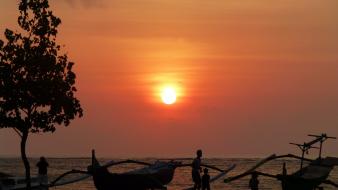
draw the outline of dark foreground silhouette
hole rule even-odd
[[[31,181],[30,164],[27,157],[26,150],[27,139],[30,133],[41,133],[54,132],[58,126],[69,126],[71,121],[77,117],[81,117],[83,113],[79,100],[75,97],[76,91],[75,82],[76,76],[72,69],[74,64],[68,60],[67,54],[62,54],[61,47],[56,40],[58,31],[58,27],[61,23],[61,19],[55,16],[50,8],[48,0],[21,0],[18,4],[19,15],[17,21],[20,30],[15,30],[5,29],[5,39],[0,41],[0,128],[13,128],[21,139],[20,146],[20,151],[22,160],[25,168],[26,184],[26,190],[31,190]]]
[[[327,179],[330,173],[334,167],[338,165],[338,158],[329,157],[323,158],[321,157],[322,151],[322,143],[328,139],[337,139],[334,137],[330,137],[325,134],[321,135],[308,135],[316,138],[309,142],[303,144],[299,144],[291,143],[292,144],[298,146],[302,152],[302,156],[301,157],[289,154],[287,155],[276,156],[274,154],[261,161],[256,165],[247,171],[239,175],[225,179],[224,182],[227,183],[239,179],[248,175],[253,175],[252,180],[250,183],[250,188],[254,190],[258,190],[258,182],[257,177],[260,175],[277,179],[277,180],[281,181],[283,190],[309,190],[320,189],[322,184],[328,184],[338,188],[338,184],[335,183]],[[295,158],[300,160],[300,169],[294,173],[288,175],[284,163],[282,174],[277,175],[273,175],[261,172],[255,171],[255,170],[267,162],[279,158]],[[319,151],[319,155],[317,159],[313,160],[305,158],[305,153],[314,147],[312,146],[319,143],[320,146]],[[305,167],[302,166],[305,161],[310,163]]]

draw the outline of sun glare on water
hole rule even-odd
[[[164,104],[170,105],[175,103],[176,101],[176,92],[174,88],[170,87],[166,87],[162,90],[161,94],[161,98]]]

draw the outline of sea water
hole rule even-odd
[[[90,158],[48,158],[49,166],[49,180],[53,180],[60,175],[72,169],[82,170],[86,170],[88,165],[92,162]],[[213,165],[223,169],[225,169],[233,164],[237,165],[235,169],[228,174],[228,176],[233,176],[242,173],[257,163],[260,159],[238,158],[212,158],[202,159],[205,164]],[[258,169],[260,171],[271,174],[280,174],[282,171],[282,166],[284,162],[286,163],[288,172],[289,173],[296,171],[300,166],[299,160],[290,160],[275,160],[267,163]],[[168,190],[180,190],[192,186],[191,173],[191,168],[188,167],[176,169],[175,175],[173,181],[168,185]],[[6,173],[19,176],[24,176],[23,164],[19,158],[0,158],[0,172]],[[212,190],[247,190],[250,177],[250,175],[239,180],[226,184],[223,181],[224,178],[212,183]],[[88,178],[86,180],[76,183],[59,187],[50,188],[51,190],[55,189],[62,190],[95,190],[92,179]],[[260,182],[259,187],[263,190],[281,190],[280,182],[274,179],[260,176],[259,179]],[[133,164],[125,164],[123,165],[115,166],[110,168],[110,172],[123,172],[132,170],[141,167]],[[338,183],[338,168],[335,168],[331,173],[329,179],[337,183]],[[32,175],[36,175],[37,171],[36,164],[39,159],[30,159],[32,171]],[[154,162],[158,159],[139,159],[137,160],[148,162]],[[337,188],[335,188],[324,184],[325,190],[332,190]],[[100,163],[104,163],[109,161],[112,159],[99,159]],[[215,175],[218,173],[211,170],[209,170],[211,176]],[[185,160],[184,163],[188,163],[192,161]],[[71,175],[70,178],[77,177],[79,176]]]

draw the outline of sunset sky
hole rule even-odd
[[[135,157],[154,156],[159,157],[194,156],[196,148],[203,149],[206,157],[231,157],[262,156],[274,153],[298,153],[298,149],[287,144],[292,141],[301,143],[310,139],[305,135],[325,132],[332,136],[338,136],[338,0],[262,0],[258,1],[244,0],[49,0],[54,13],[62,19],[62,24],[59,29],[58,42],[64,45],[63,49],[76,64],[74,69],[77,75],[78,96],[84,110],[84,117],[76,120],[68,127],[59,127],[54,134],[31,135],[27,147],[28,156],[89,156],[92,148],[96,149],[98,156],[113,157]],[[18,12],[17,8],[18,0],[0,0],[0,39],[4,39],[3,32],[6,28],[16,29]],[[19,156],[19,137],[11,129],[0,129],[0,156]],[[173,105],[165,105],[160,98],[161,90],[168,85],[176,90],[177,100]],[[324,148],[325,153],[338,156],[337,141],[329,141]]]

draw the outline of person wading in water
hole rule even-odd
[[[251,174],[253,175],[252,176],[249,183],[249,188],[252,190],[259,190],[258,186],[259,186],[258,174],[255,172]]]
[[[36,166],[38,167],[38,170],[40,182],[42,184],[48,184],[48,180],[47,169],[49,166],[48,162],[46,161],[45,157],[40,157],[40,161],[38,162]]]
[[[200,190],[201,186],[201,177],[200,173],[202,172],[201,164],[202,150],[197,150],[196,155],[197,153],[197,157],[193,160],[192,165],[192,177],[194,184],[194,185],[193,189],[196,190]]]

